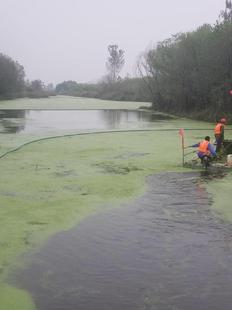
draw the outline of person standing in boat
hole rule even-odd
[[[214,129],[214,134],[216,142],[216,152],[219,153],[221,151],[224,140],[224,132],[226,121],[226,120],[227,119],[223,118],[219,121],[218,121]]]

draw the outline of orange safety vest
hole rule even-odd
[[[218,123],[215,127],[214,131],[215,135],[220,135],[222,132],[222,128],[223,130],[224,125],[220,123]]]
[[[210,151],[208,149],[209,141],[205,140],[201,142],[199,146],[198,151],[204,153],[205,155],[209,155],[210,153]]]

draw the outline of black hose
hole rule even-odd
[[[156,131],[160,132],[171,131],[176,131],[178,134],[179,129],[175,129],[140,129],[122,130],[118,130],[98,131],[94,131],[84,132],[72,134],[59,135],[55,136],[46,137],[38,139],[33,140],[25,143],[21,145],[14,149],[8,151],[0,155],[0,159],[13,152],[15,152],[22,148],[23,147],[30,144],[46,140],[55,139],[59,138],[76,136],[81,135],[97,134],[116,133],[138,132],[143,132]],[[198,129],[192,128],[184,128],[185,131],[189,131],[198,130],[198,131],[203,130],[213,130],[210,128],[211,129],[203,128]]]

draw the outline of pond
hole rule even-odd
[[[154,114],[144,111],[111,110],[0,110],[0,133],[16,133],[37,134],[58,133],[68,131],[100,130],[125,129],[137,129],[151,126],[151,123],[156,120],[162,120],[170,118],[160,113]]]
[[[205,179],[198,171],[188,173],[166,173],[149,177],[149,190],[140,198],[130,203],[101,213],[88,218],[72,229],[58,233],[52,237],[41,247],[23,257],[27,263],[23,270],[13,271],[8,280],[10,284],[30,292],[38,310],[56,310],[60,309],[99,310],[160,310],[231,309],[232,261],[231,225],[217,218],[211,211],[212,198],[205,189]],[[177,123],[166,118],[161,114],[139,111],[113,110],[75,110],[71,111],[55,110],[1,110],[0,115],[0,129],[2,142],[9,143],[21,143],[26,135],[28,140],[36,137],[69,132],[96,131],[116,129],[165,128],[176,128]],[[7,201],[6,210],[15,205],[17,223],[25,219],[33,232],[32,226],[43,226],[49,216],[49,211],[45,221],[34,221],[35,215],[41,212],[40,207],[49,209],[50,198],[53,206],[59,205],[59,190],[66,199],[63,207],[68,210],[67,199],[77,204],[74,193],[80,189],[83,161],[73,161],[80,154],[75,152],[61,153],[58,162],[54,162],[54,157],[47,157],[43,160],[38,152],[27,154],[39,154],[39,158],[29,162],[23,156],[27,151],[20,153],[18,159],[19,169],[20,183],[6,184],[2,206]],[[149,148],[151,139],[146,140],[144,134],[138,137],[147,144],[137,142],[135,150],[130,148],[130,139],[124,148],[118,154],[112,153],[109,158],[115,164],[122,160],[123,166],[134,159],[137,166],[141,161],[134,158],[142,155],[151,167],[159,164],[158,147],[163,154],[162,161],[171,161],[176,145],[179,141],[177,129],[168,139],[165,135],[155,136],[156,141],[163,141],[164,136],[172,151],[170,155],[159,143]],[[85,183],[90,184],[90,188],[99,180],[99,185],[111,171],[93,172],[94,165],[91,156],[84,169]],[[82,153],[84,159],[87,154],[92,155],[98,164],[108,159],[108,152],[112,147],[104,148],[102,156],[94,154],[94,148],[91,143],[90,151]],[[97,197],[86,190],[81,195],[86,204]],[[33,213],[28,195],[35,184],[36,189],[32,199],[35,206]],[[45,182],[46,178],[50,184],[61,184],[60,188],[50,192]],[[23,208],[20,216],[18,211],[20,204],[28,206],[29,221]],[[10,169],[7,178],[12,176],[16,182],[14,165],[9,165]],[[130,170],[134,178],[138,177],[139,170]],[[181,119],[181,127],[193,125],[188,119],[184,125]],[[126,175],[120,175],[121,182],[127,182]],[[27,170],[29,173],[31,188],[27,182]],[[100,185],[95,192],[100,195],[102,190]],[[70,164],[74,166],[69,171],[65,166]],[[64,162],[69,154],[71,160]],[[150,152],[155,159],[151,162]],[[5,157],[11,163],[11,156]],[[91,172],[88,177],[87,172],[90,167]],[[20,196],[13,196],[19,191]],[[195,124],[199,131],[199,123]],[[116,195],[122,195],[119,190]],[[141,170],[146,168],[144,163]],[[194,139],[198,139],[194,132]],[[64,174],[59,173],[64,170]]]

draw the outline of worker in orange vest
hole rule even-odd
[[[197,153],[198,157],[202,160],[205,156],[211,159],[212,157],[216,157],[217,155],[217,154],[213,146],[210,142],[210,137],[208,136],[206,136],[204,140],[199,143],[193,145],[190,147],[198,147],[198,149]]]
[[[218,121],[214,129],[214,134],[216,142],[216,151],[218,154],[221,150],[223,144],[224,138],[224,130],[226,122],[226,120],[227,119],[223,118],[219,121]]]

